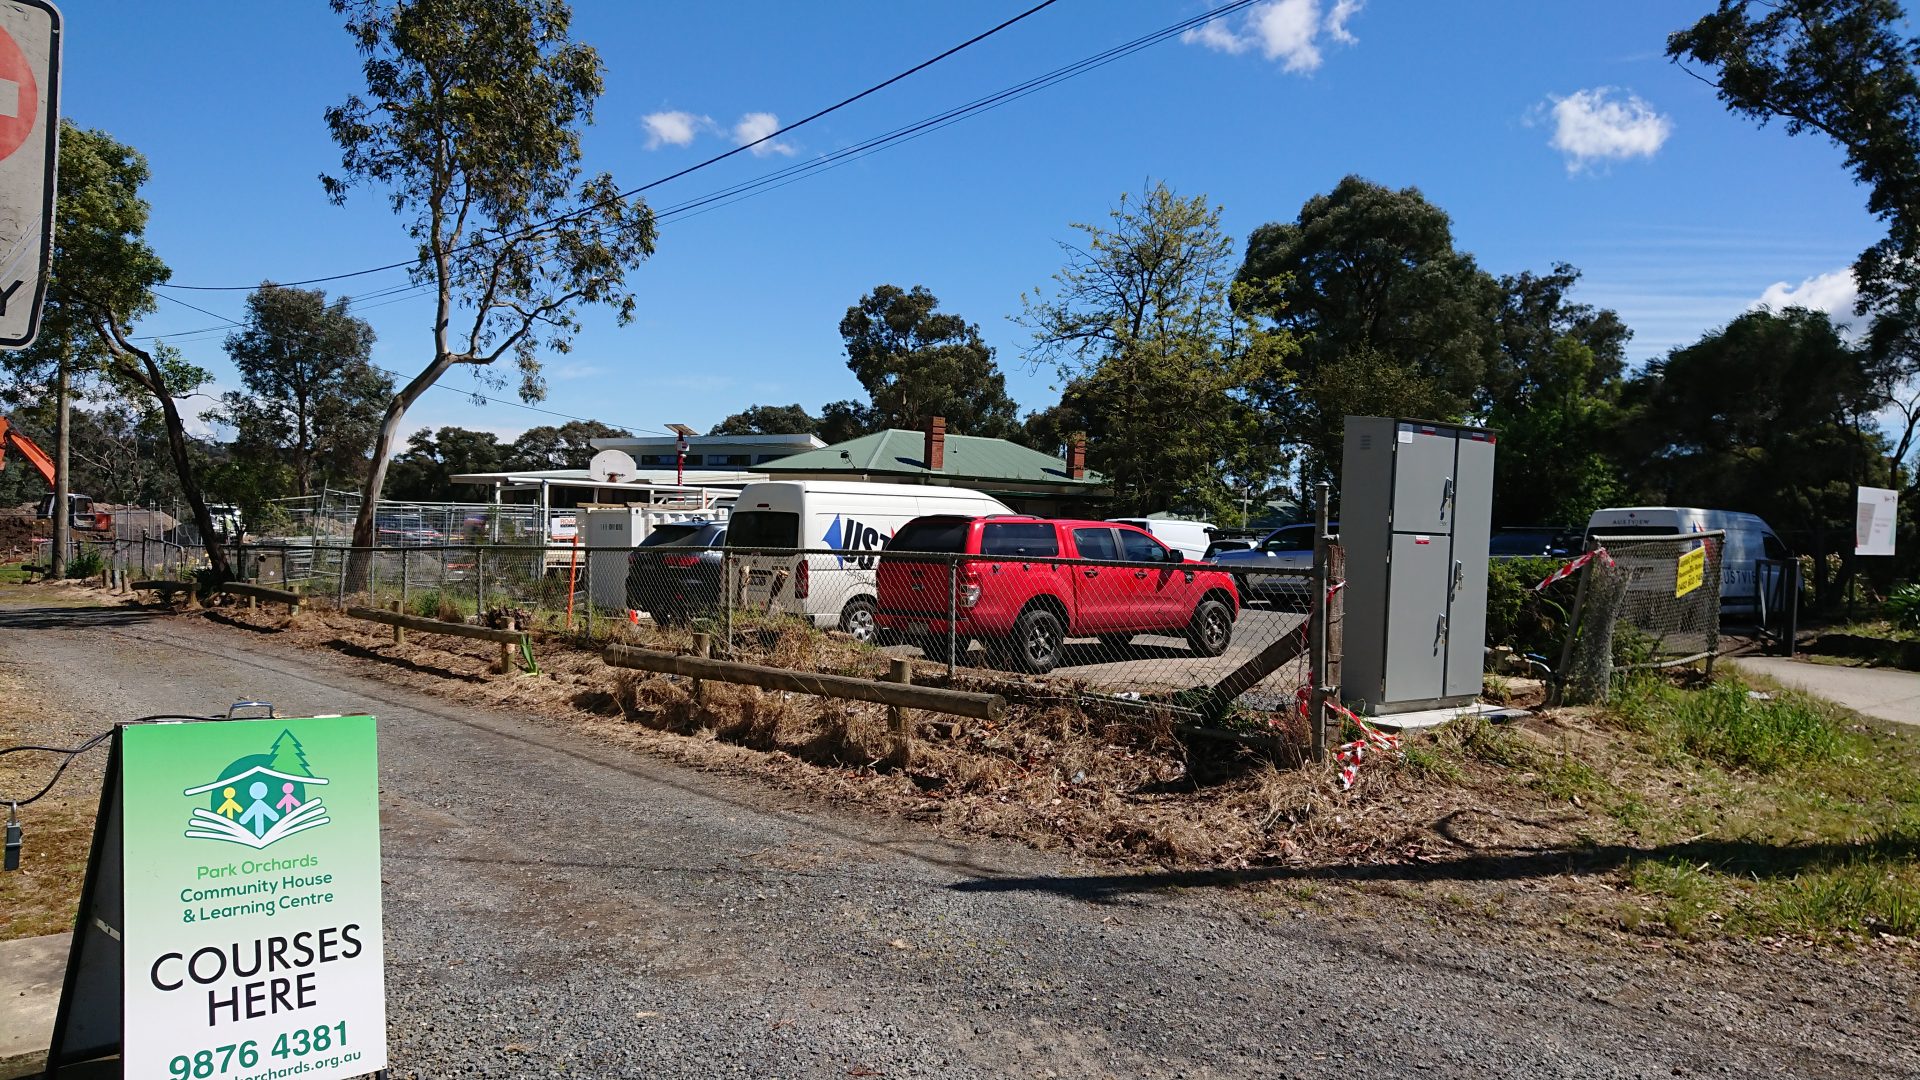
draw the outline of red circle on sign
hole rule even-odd
[[[9,96],[13,97],[13,116],[0,111],[0,160],[9,157],[22,146],[35,127],[38,109],[38,89],[30,64],[18,44],[10,34],[0,29],[0,82],[12,83],[16,89],[10,95],[0,86],[0,110],[4,110]]]

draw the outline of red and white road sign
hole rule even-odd
[[[31,343],[37,335],[50,262],[57,159],[59,68],[62,32],[61,12],[48,0],[0,0],[0,348],[16,349]]]

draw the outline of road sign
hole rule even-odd
[[[0,0],[0,348],[17,349],[30,344],[37,335],[51,258],[59,118],[58,89],[63,22],[57,8],[45,0]]]
[[[1865,487],[1859,487],[1857,491],[1856,538],[1856,555],[1891,556],[1895,554],[1895,540],[1897,516],[1898,492],[1894,490]]]
[[[119,1051],[122,1076],[215,1080],[284,1075],[313,1080],[363,1076],[387,1066],[375,727],[371,716],[133,724],[116,731],[48,1070],[56,1078],[70,1065]]]

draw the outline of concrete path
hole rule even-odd
[[[1844,667],[1773,657],[1742,657],[1735,662],[1745,670],[1771,677],[1783,684],[1843,705],[1865,715],[1900,723],[1920,725],[1920,674],[1897,669]]]
[[[0,1079],[38,1075],[48,1047],[70,946],[70,933],[0,942]]]

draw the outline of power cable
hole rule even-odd
[[[1005,89],[819,157],[752,178],[655,212],[656,224],[680,217],[693,217],[787,185],[818,172],[829,171],[882,150],[914,140],[1087,73],[1214,20],[1234,13],[1260,0],[1235,0],[1225,5],[1175,23]],[[353,310],[370,310],[408,301],[434,288],[432,283],[407,283],[388,287],[351,299]],[[141,335],[142,340],[160,339],[181,340],[242,325],[229,319],[225,324],[166,335]],[[377,270],[389,270],[415,265],[395,263]],[[365,304],[365,300],[390,297],[377,304]],[[197,307],[194,309],[217,318],[222,317]]]
[[[495,237],[476,240],[453,250],[450,255],[477,249],[527,234],[627,199],[735,156],[791,132],[874,94],[978,43],[1053,5],[1059,0],[1042,0],[1038,4],[928,59],[863,90],[757,139],[612,197]],[[418,265],[417,258],[357,271],[280,283],[291,286],[318,284]],[[165,284],[160,287],[188,291],[249,291],[259,286],[202,286]]]

